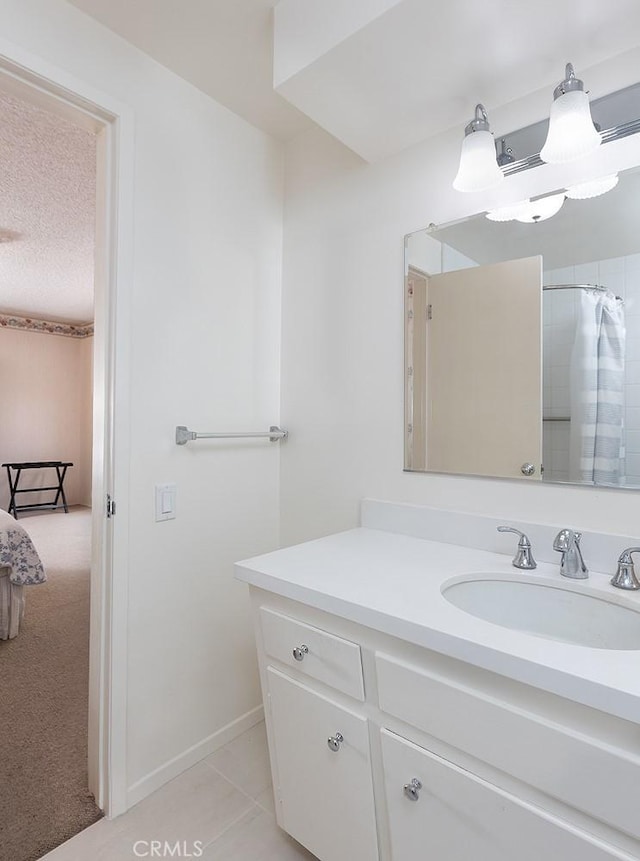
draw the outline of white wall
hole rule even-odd
[[[133,246],[135,274],[131,304],[131,438],[117,443],[130,451],[130,559],[128,657],[128,784],[135,799],[181,764],[189,752],[204,753],[216,743],[216,732],[256,707],[259,698],[246,589],[232,580],[232,562],[278,544],[278,500],[287,542],[354,525],[361,496],[434,503],[509,516],[635,532],[639,519],[638,497],[620,492],[525,486],[518,483],[403,474],[402,235],[431,223],[448,221],[481,208],[472,198],[455,197],[450,188],[461,130],[371,168],[320,131],[294,141],[288,153],[283,324],[282,424],[290,425],[291,439],[283,448],[265,443],[197,443],[178,449],[172,440],[176,423],[204,430],[265,426],[278,420],[280,357],[280,294],[282,254],[282,168],[280,146],[61,0],[0,0],[4,37],[133,108],[136,124]],[[497,132],[540,119],[550,100],[548,92],[491,117]],[[178,482],[178,519],[156,525],[153,519],[153,484],[168,481]],[[529,177],[482,202],[485,209],[516,201],[540,181]],[[636,55],[611,74],[614,89],[636,79]],[[561,185],[551,168],[536,173],[549,188]],[[629,139],[614,148],[630,164]]]
[[[474,267],[479,265],[476,261],[458,251],[458,250],[444,243],[442,245],[442,272],[449,272]]]
[[[426,274],[432,275],[474,267],[478,265],[477,261],[473,260],[456,249],[434,238],[423,231],[419,231],[408,237],[406,259],[408,264],[419,269]]]
[[[135,111],[134,282],[131,303],[131,439],[116,441],[120,453],[130,448],[130,474],[127,782],[134,800],[186,763],[185,753],[203,755],[215,746],[217,731],[256,708],[260,700],[246,588],[233,581],[232,562],[278,545],[278,446],[266,442],[196,443],[179,449],[173,441],[177,423],[201,430],[264,428],[278,421],[281,257],[282,239],[282,153],[278,144],[62,0],[0,0],[3,37],[129,106]],[[176,481],[178,519],[154,523],[154,483]]]
[[[33,331],[4,328],[0,329],[0,376],[2,380],[3,416],[0,425],[0,450],[3,462],[21,462],[59,460],[74,463],[65,476],[64,489],[68,505],[91,505],[91,352],[93,337],[80,339]],[[19,481],[19,489],[57,485],[57,478],[53,469],[23,471]],[[53,501],[56,493],[50,492],[20,494],[15,498],[18,506]],[[9,491],[6,470],[2,469],[0,477],[0,507],[7,510],[9,502]]]
[[[506,181],[500,190],[484,195],[460,195],[451,188],[463,132],[461,127],[376,165],[367,165],[321,131],[311,131],[291,143],[287,148],[283,302],[282,421],[291,427],[291,438],[281,456],[281,535],[284,544],[355,526],[361,497],[428,504],[554,524],[637,534],[640,529],[640,494],[625,491],[537,485],[513,481],[403,473],[403,315],[402,308],[403,236],[433,222],[438,224],[562,186],[566,180],[639,161],[638,142],[631,139],[602,147],[599,153],[563,175],[559,167],[547,165]],[[550,94],[540,92],[491,115],[497,133],[541,119],[549,105]],[[637,55],[635,66],[627,60],[590,70],[605,92],[632,83],[637,74]]]

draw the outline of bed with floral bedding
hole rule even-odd
[[[0,510],[0,640],[6,640],[17,636],[24,613],[25,602],[24,587],[45,583],[46,577],[41,560],[33,543],[24,528],[7,512]]]

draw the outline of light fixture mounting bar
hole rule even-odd
[[[603,144],[618,140],[640,132],[640,83],[638,83],[598,98],[591,103],[593,117],[597,129],[605,128],[600,133]],[[500,144],[496,146],[498,163],[506,177],[544,164],[539,155],[547,129],[547,121],[543,120],[528,126],[498,136]],[[515,158],[508,164],[506,159],[501,159],[501,148],[511,150]],[[630,116],[638,119],[627,120]]]
[[[635,134],[640,133],[640,119],[636,119],[605,130],[601,132],[602,142],[604,144],[619,140]],[[510,176],[532,168],[538,167],[544,164],[539,154],[536,154],[514,161],[510,164],[502,165],[501,168],[505,176]]]

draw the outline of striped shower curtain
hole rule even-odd
[[[623,302],[609,292],[584,290],[580,290],[580,307],[576,333],[571,359],[570,380],[571,388],[570,461],[570,481],[618,486],[624,483],[624,387],[625,327]]]

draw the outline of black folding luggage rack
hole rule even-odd
[[[74,465],[70,462],[52,461],[39,462],[5,463],[1,466],[6,467],[10,492],[10,501],[8,512],[18,519],[18,512],[42,509],[53,510],[62,507],[65,513],[69,513],[63,486],[67,470]],[[18,487],[23,470],[38,469],[45,469],[54,467],[59,484],[45,487],[23,488]],[[16,499],[17,494],[46,492],[44,491],[56,491],[55,499],[51,502],[45,502],[21,505],[17,505]]]

